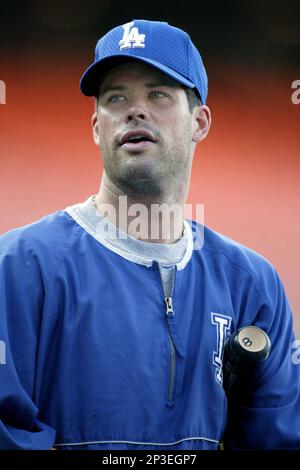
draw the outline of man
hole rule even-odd
[[[273,267],[259,255],[211,230],[183,219],[182,210],[188,192],[192,161],[196,144],[206,137],[210,126],[210,111],[206,105],[207,79],[201,56],[186,33],[165,23],[136,20],[109,31],[97,44],[95,61],[82,76],[81,91],[96,98],[96,107],[92,118],[93,136],[104,160],[104,172],[98,195],[34,223],[5,234],[0,241],[1,290],[0,301],[0,338],[6,348],[6,360],[0,366],[0,448],[5,449],[166,449],[218,449],[222,440],[228,449],[300,449],[299,368],[291,361],[291,346],[294,339],[291,313],[282,285]],[[225,339],[239,327],[254,324],[267,332],[273,345],[269,358],[244,374],[243,384],[227,403],[222,374]],[[176,207],[169,218],[166,209]],[[157,205],[165,209],[156,214]]]

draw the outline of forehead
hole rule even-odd
[[[113,66],[106,73],[103,77],[100,86],[100,93],[104,92],[108,85],[122,85],[122,83],[133,83],[140,79],[150,83],[167,86],[175,88],[182,88],[181,84],[157,69],[145,63],[136,61],[132,61]]]

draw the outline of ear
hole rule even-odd
[[[97,112],[95,111],[92,116],[91,121],[92,128],[93,132],[93,136],[95,144],[99,146],[99,129],[97,116]]]
[[[207,135],[208,134],[211,123],[211,113],[209,108],[205,105],[200,105],[202,106],[197,106],[194,111],[195,127],[192,137],[192,141],[197,143],[203,140]]]

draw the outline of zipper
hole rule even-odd
[[[169,340],[171,357],[170,374],[169,386],[168,393],[168,400],[171,401],[173,400],[174,390],[175,379],[176,361],[176,353],[174,343],[171,336],[170,331],[168,331]]]
[[[168,401],[173,401],[174,397],[175,374],[176,370],[176,350],[174,342],[171,333],[170,328],[169,319],[174,317],[175,313],[173,307],[173,297],[172,299],[173,294],[175,279],[175,267],[172,265],[171,280],[170,286],[167,293],[165,287],[163,280],[161,268],[159,264],[158,264],[164,296],[164,301],[166,305],[166,313],[168,321],[168,333],[170,353],[170,375],[168,391]]]

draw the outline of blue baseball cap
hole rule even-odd
[[[98,96],[100,83],[104,73],[120,59],[139,60],[152,66],[163,72],[186,87],[193,88],[197,91],[204,105],[206,101],[208,89],[208,78],[200,54],[187,33],[180,29],[163,22],[144,20],[135,20],[112,29],[98,41],[95,50],[95,61],[87,69],[82,76],[80,82],[80,89],[85,96]]]

